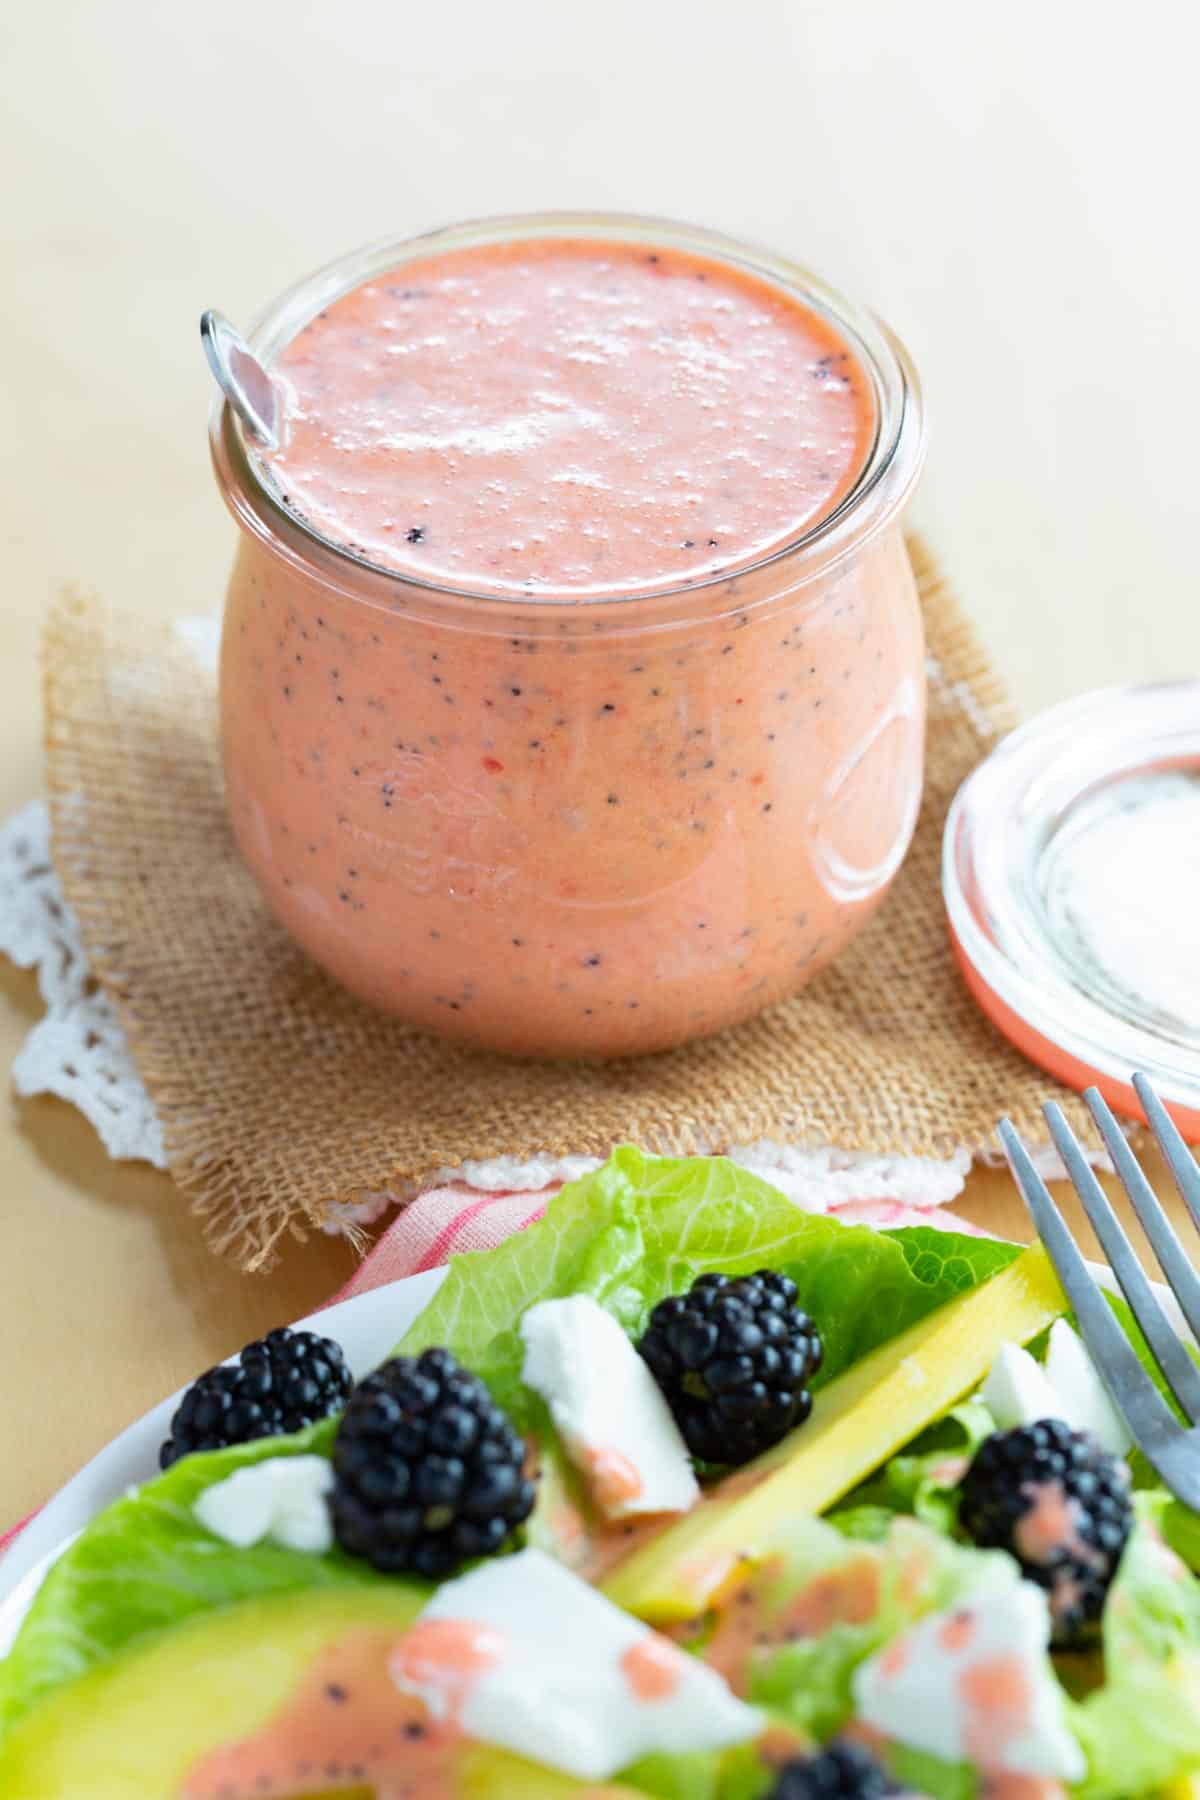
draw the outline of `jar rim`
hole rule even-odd
[[[287,560],[318,572],[356,599],[396,600],[407,593],[478,606],[527,606],[540,612],[678,601],[707,595],[778,565],[801,564],[788,586],[803,583],[857,548],[898,513],[917,481],[925,455],[925,423],[920,379],[904,346],[887,325],[806,268],[762,246],[693,224],[639,213],[563,211],[485,216],[399,237],[381,238],[332,260],[293,284],[259,313],[246,337],[267,368],[320,310],[382,272],[443,251],[501,242],[569,237],[667,247],[701,254],[766,279],[794,295],[836,327],[847,341],[872,385],[875,415],[874,437],[852,486],[831,511],[753,558],[686,581],[592,590],[547,587],[533,592],[501,585],[475,586],[420,576],[377,563],[323,533],[282,502],[263,469],[229,403],[218,393],[209,412],[210,449],[220,489],[237,523]]]

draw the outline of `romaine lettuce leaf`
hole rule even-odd
[[[1165,1495],[1159,1522],[1164,1538],[1173,1551],[1196,1573],[1200,1573],[1200,1515],[1177,1500]]]
[[[764,1740],[771,1744],[768,1756],[758,1741],[713,1754],[650,1755],[620,1773],[619,1781],[658,1800],[764,1800],[776,1790],[780,1757],[812,1755],[819,1747],[804,1740],[791,1726],[766,1711]]]
[[[876,1475],[851,1493],[829,1520],[847,1535],[869,1537],[886,1535],[886,1520],[896,1514],[910,1514],[943,1534],[951,1534],[957,1526],[960,1480],[979,1446],[996,1428],[992,1415],[981,1400],[975,1397],[958,1405],[922,1435],[905,1452],[893,1457]]]
[[[1015,1246],[920,1229],[887,1235],[804,1213],[763,1181],[724,1159],[670,1159],[624,1148],[595,1174],[562,1190],[541,1223],[489,1252],[454,1259],[443,1287],[402,1342],[405,1352],[443,1343],[485,1378],[522,1426],[545,1423],[539,1405],[520,1385],[521,1348],[516,1328],[523,1310],[537,1299],[577,1292],[592,1293],[632,1333],[639,1333],[652,1306],[710,1268],[743,1273],[764,1266],[783,1269],[797,1281],[801,1303],[820,1323],[825,1344],[823,1382],[957,1293],[1003,1268],[1018,1252]],[[262,1457],[328,1449],[337,1422],[329,1420],[291,1439],[272,1439],[185,1460],[95,1519],[50,1573],[0,1673],[0,1730],[48,1693],[142,1636],[177,1624],[197,1611],[280,1590],[379,1579],[364,1565],[337,1552],[319,1558],[269,1545],[236,1552],[212,1537],[193,1519],[190,1506],[201,1488]]]
[[[441,1288],[398,1347],[409,1354],[433,1344],[446,1345],[486,1379],[497,1398],[522,1425],[529,1419],[529,1398],[520,1382],[522,1351],[517,1329],[522,1313],[537,1300],[586,1292],[607,1308],[633,1337],[640,1335],[655,1303],[686,1288],[703,1271],[746,1273],[765,1266],[788,1273],[798,1284],[800,1305],[817,1319],[825,1345],[821,1384],[938,1306],[997,1272],[1019,1254],[1018,1246],[919,1228],[888,1234],[805,1213],[760,1178],[724,1158],[664,1158],[624,1146],[599,1170],[564,1188],[549,1205],[542,1221],[490,1251],[455,1257]]]
[[[896,1512],[888,1506],[857,1501],[840,1505],[827,1515],[830,1524],[848,1539],[878,1544],[886,1540],[896,1517]]]
[[[949,1232],[933,1226],[911,1226],[880,1234],[900,1244],[914,1277],[924,1285],[935,1287],[948,1298],[970,1291],[1020,1255],[1026,1246],[997,1239]]]
[[[890,1744],[885,1759],[894,1784],[900,1792],[928,1800],[973,1800],[982,1785],[980,1777],[972,1765],[966,1763],[954,1764],[906,1745]]]
[[[1183,1425],[1190,1424],[1169,1386],[1129,1305],[1121,1296],[1104,1290],[1106,1300],[1120,1323],[1143,1367],[1163,1399]],[[1193,1361],[1200,1365],[1200,1353],[1194,1345],[1186,1344],[1185,1348]],[[1068,1320],[1078,1330],[1078,1325],[1073,1314],[1067,1314]]]
[[[911,1518],[895,1515],[884,1542],[872,1545],[846,1538],[825,1520],[793,1521],[782,1528],[754,1595],[754,1607],[761,1610],[758,1636],[766,1640],[748,1654],[748,1696],[812,1738],[824,1741],[844,1726],[853,1713],[852,1679],[860,1664],[921,1618],[1013,1584],[1019,1578],[1017,1566],[1006,1554],[963,1546]],[[873,1607],[863,1600],[874,1592]]]
[[[621,1772],[619,1779],[622,1784],[660,1800],[717,1800],[725,1789],[721,1779],[722,1756],[715,1752],[695,1752],[671,1755],[662,1753],[648,1755]]]
[[[329,1420],[302,1432],[186,1458],[98,1515],[52,1567],[33,1602],[9,1656],[0,1662],[0,1735],[50,1691],[79,1676],[142,1636],[174,1626],[196,1613],[264,1594],[376,1580],[368,1566],[336,1550],[322,1557],[267,1543],[236,1552],[198,1523],[191,1509],[197,1494],[236,1469],[269,1457],[327,1450],[334,1428]]]
[[[1138,1519],[1106,1601],[1103,1625],[1105,1685],[1081,1701],[1069,1703],[1069,1722],[1088,1758],[1089,1774],[1077,1790],[1081,1800],[1112,1800],[1155,1792],[1200,1772],[1200,1585],[1160,1536],[1159,1521],[1168,1503],[1166,1495],[1138,1496]]]
[[[850,1719],[854,1709],[852,1683],[855,1670],[882,1646],[881,1629],[876,1623],[856,1624],[840,1622],[817,1637],[800,1639],[760,1658],[752,1674],[751,1695],[756,1704],[770,1705],[820,1742],[834,1736]]]

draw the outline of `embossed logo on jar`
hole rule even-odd
[[[357,856],[365,869],[422,895],[437,891],[452,900],[476,900],[510,890],[516,879],[527,836],[477,783],[458,779],[445,761],[406,751],[384,762],[366,762],[358,768],[348,804],[354,808],[337,816],[338,832],[354,841]]]
[[[915,680],[906,677],[897,687],[888,706],[841,761],[809,813],[809,832],[814,869],[829,894],[838,901],[865,901],[884,887],[897,872],[910,844],[920,807],[924,718],[922,698]]]

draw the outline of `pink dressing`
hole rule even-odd
[[[324,1650],[275,1719],[251,1736],[207,1754],[188,1774],[178,1800],[262,1800],[263,1795],[297,1797],[373,1785],[378,1800],[454,1800],[457,1790],[455,1771],[464,1743],[452,1720],[433,1721],[423,1703],[398,1692],[388,1668],[398,1646],[395,1632],[366,1629],[351,1632]]]
[[[642,1478],[636,1466],[623,1454],[613,1449],[589,1448],[585,1454],[584,1461],[594,1497],[601,1510],[608,1512],[639,1499],[643,1490]]]
[[[475,1748],[455,1720],[473,1685],[503,1654],[502,1636],[488,1627],[451,1619],[425,1619],[399,1637],[392,1631],[354,1630],[322,1652],[275,1718],[258,1732],[208,1754],[188,1773],[177,1800],[263,1800],[266,1795],[292,1800],[344,1792],[358,1796],[369,1789],[374,1800],[460,1800],[464,1770]],[[664,1697],[673,1689],[679,1652],[662,1640],[652,1640],[627,1658],[630,1687],[642,1699]],[[421,1700],[399,1690],[397,1680],[443,1690],[446,1705],[436,1718]],[[602,1783],[579,1786],[580,1800],[603,1800],[624,1790]]]
[[[735,1693],[746,1695],[750,1661],[755,1650],[822,1635],[837,1624],[864,1624],[877,1615],[881,1598],[880,1568],[877,1559],[866,1555],[815,1576],[777,1610],[771,1606],[771,1595],[779,1580],[778,1565],[767,1564],[723,1606],[703,1659],[726,1679]]]
[[[816,311],[750,272],[684,251],[548,237],[460,249],[404,264],[331,302],[286,348],[277,366],[286,399],[286,431],[271,471],[292,507],[331,540],[416,579],[480,587],[576,592],[658,587],[701,578],[764,553],[837,505],[865,460],[875,419],[870,389],[841,336]]]
[[[419,1620],[401,1639],[389,1657],[388,1667],[392,1680],[401,1692],[415,1691],[436,1697],[427,1701],[436,1718],[457,1726],[464,1705],[479,1680],[502,1660],[507,1646],[503,1635],[491,1627],[468,1620],[437,1617]]]
[[[916,819],[923,763],[924,665],[920,612],[899,525],[864,530],[882,490],[862,487],[880,429],[876,379],[818,301],[729,260],[638,242],[523,237],[417,257],[331,301],[284,349],[275,366],[290,396],[284,445],[267,470],[289,516],[244,536],[229,591],[222,647],[222,738],[229,813],[241,851],[277,918],[332,976],[368,1001],[438,1034],[522,1055],[608,1057],[666,1048],[749,1017],[810,980],[864,924],[894,877]],[[864,522],[852,553],[823,564],[826,542],[771,559],[845,504]],[[297,516],[359,563],[307,541]]]
[[[930,1479],[939,1485],[949,1487],[956,1486],[962,1479],[970,1465],[970,1458],[963,1456],[949,1456],[932,1467],[930,1471]]]
[[[959,1654],[968,1649],[976,1631],[976,1622],[973,1614],[965,1609],[948,1616],[938,1633],[939,1644],[949,1654],[954,1655]]]
[[[1033,1721],[1033,1695],[1025,1665],[1019,1655],[1004,1653],[968,1664],[958,1675],[959,1692],[967,1712],[964,1746],[968,1756],[977,1766],[987,1769],[1004,1768],[1008,1761],[1009,1746],[1030,1729]]]
[[[911,1662],[913,1651],[911,1640],[905,1635],[895,1639],[881,1655],[880,1666],[884,1677],[890,1680],[900,1676]]]
[[[640,1640],[625,1651],[621,1659],[622,1672],[635,1699],[642,1702],[653,1702],[667,1698],[675,1692],[686,1664],[684,1653],[664,1637],[651,1635]]]
[[[1055,1565],[1069,1558],[1076,1566],[1103,1567],[1105,1559],[1081,1534],[1079,1503],[1066,1492],[1061,1482],[1025,1483],[1021,1492],[1032,1501],[1031,1507],[1018,1521],[1014,1531],[1014,1545],[1025,1563],[1054,1570],[1050,1590],[1051,1610],[1056,1615],[1066,1615],[1077,1606],[1081,1598],[1080,1587],[1069,1566],[1055,1569]]]

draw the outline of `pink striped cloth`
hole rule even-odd
[[[492,1248],[510,1235],[537,1221],[564,1183],[555,1181],[535,1192],[507,1190],[483,1191],[458,1182],[426,1191],[400,1213],[350,1279],[328,1305],[444,1263],[451,1255]],[[891,1199],[851,1199],[830,1207],[831,1214],[846,1223],[870,1225],[881,1230],[919,1224],[974,1234],[978,1227],[938,1206],[919,1206]]]
[[[8,1546],[14,1540],[35,1515],[30,1514],[2,1536],[0,1536],[0,1556]]]
[[[349,1280],[326,1304],[330,1305],[442,1264],[453,1254],[489,1249],[538,1220],[563,1183],[556,1181],[536,1191],[485,1191],[458,1183],[427,1190],[399,1214]],[[866,1223],[880,1230],[919,1223],[972,1233],[978,1228],[939,1207],[915,1206],[895,1199],[850,1200],[831,1208],[831,1213],[849,1223]],[[29,1520],[25,1519],[0,1538],[0,1555]]]
[[[489,1249],[541,1217],[549,1201],[564,1184],[557,1181],[536,1192],[507,1190],[483,1191],[457,1183],[428,1190],[401,1211],[345,1285],[332,1298],[329,1305],[445,1263],[451,1255]]]

